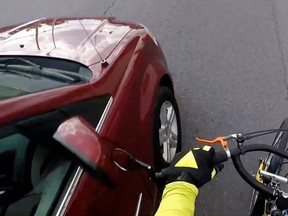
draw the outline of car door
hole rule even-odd
[[[155,190],[156,184],[150,179],[147,171],[137,166],[136,168],[129,170],[125,170],[120,168],[117,174],[117,187],[115,188],[115,192],[114,203],[113,201],[115,211],[115,215],[153,215],[153,208],[155,197]]]
[[[60,125],[53,137],[77,158],[75,158],[84,169],[79,177],[77,183],[70,187],[75,189],[68,192],[71,197],[65,205],[68,206],[65,215],[83,214],[88,215],[152,215],[155,190],[155,183],[150,180],[148,173],[144,169],[134,165],[130,170],[130,166],[125,170],[119,166],[120,162],[113,154],[117,148],[113,143],[97,134],[93,128],[85,119],[78,117],[73,117]],[[126,163],[133,163],[134,159]]]

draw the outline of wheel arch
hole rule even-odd
[[[174,88],[173,83],[171,78],[168,74],[164,74],[161,79],[159,85],[159,86],[163,86],[167,87],[173,91],[174,94]]]

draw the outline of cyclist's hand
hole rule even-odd
[[[184,181],[190,183],[194,185],[198,188],[210,181],[218,172],[222,170],[224,166],[223,164],[213,167],[211,163],[214,155],[214,148],[209,146],[205,146],[202,148],[195,148],[187,152],[183,152],[177,153],[172,161],[170,166],[167,170],[167,174],[169,175],[168,179],[168,183],[179,181]]]

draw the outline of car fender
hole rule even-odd
[[[148,163],[153,164],[152,139],[153,116],[156,97],[161,79],[166,73],[169,77],[165,59],[161,50],[154,42],[148,34],[139,38],[138,43],[132,56],[126,68],[121,81],[113,97],[113,105],[112,105],[107,119],[103,126],[102,132],[104,136],[117,144],[136,156]],[[141,140],[138,139],[142,136]],[[140,154],[144,152],[146,154]]]

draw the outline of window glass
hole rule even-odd
[[[46,215],[52,210],[51,208],[56,202],[68,176],[71,172],[71,162],[60,154],[56,149],[51,149],[46,146],[35,143],[31,140],[20,133],[16,133],[11,135],[0,138],[0,215],[10,216],[37,215],[41,216]]]
[[[62,87],[78,83],[86,82],[90,81],[93,76],[92,71],[87,67],[77,62],[54,58],[43,57],[23,56],[0,56],[0,100],[46,90],[56,88]]]
[[[66,105],[58,108],[52,111],[33,116],[5,126],[0,126],[0,215],[3,216],[50,215],[61,201],[60,199],[72,178],[77,166],[76,162],[72,162],[75,158],[71,157],[67,150],[56,141],[52,137],[59,125],[72,116],[80,116],[84,118],[94,127],[98,124],[108,102],[111,97],[108,95],[104,95],[75,103]]]

